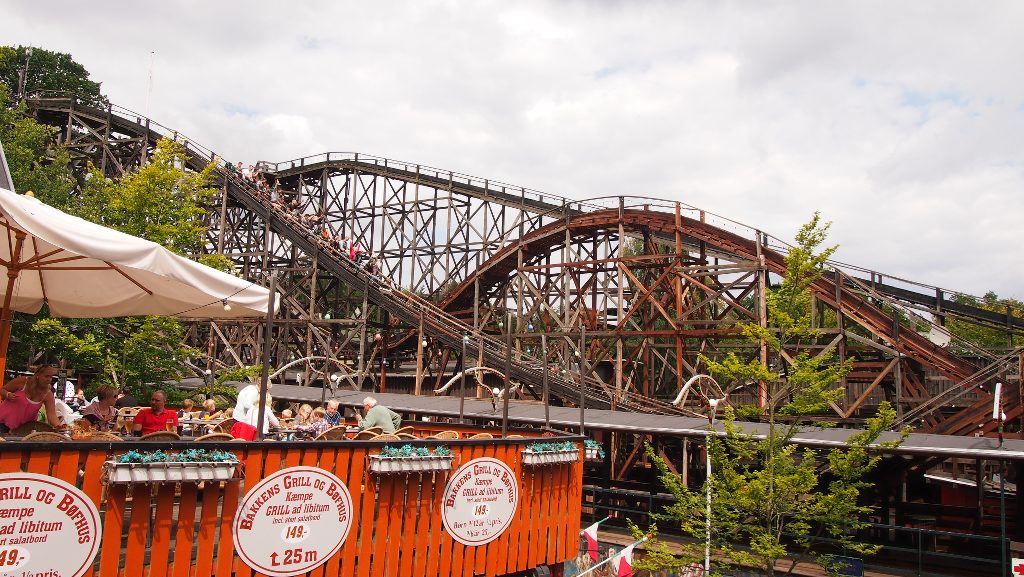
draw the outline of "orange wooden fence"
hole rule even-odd
[[[244,465],[244,480],[224,483],[103,485],[101,474],[104,460],[132,449],[184,448],[184,443],[114,443],[76,442],[43,444],[0,443],[0,472],[22,471],[54,476],[82,489],[96,504],[102,519],[102,541],[92,574],[103,576],[258,576],[233,551],[231,524],[244,491],[275,471],[298,465],[318,467],[331,472],[345,482],[352,495],[354,514],[352,529],[339,551],[309,576],[395,577],[501,575],[544,565],[555,565],[578,555],[583,457],[575,463],[540,467],[522,467],[520,452],[531,440],[462,440],[445,442],[455,456],[454,468],[477,457],[491,457],[506,463],[517,475],[521,497],[511,525],[498,539],[481,546],[466,546],[449,537],[441,522],[442,493],[448,478],[447,474],[377,475],[368,472],[367,455],[378,453],[383,443],[346,441],[322,442],[205,444],[203,448],[232,450]]]

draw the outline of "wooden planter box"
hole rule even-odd
[[[577,448],[570,450],[537,452],[530,450],[522,450],[522,464],[528,466],[534,466],[553,465],[576,462],[579,458],[579,452]]]
[[[226,481],[232,479],[239,464],[238,462],[165,462],[143,463],[120,463],[113,461],[105,461],[104,466],[104,476],[109,484],[131,483],[193,482],[214,481]]]
[[[452,470],[453,455],[443,456],[438,455],[403,457],[382,457],[378,455],[370,455],[370,471],[379,474],[407,474],[428,472],[447,471]]]

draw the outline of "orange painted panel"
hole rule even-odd
[[[220,488],[218,483],[206,483],[202,489],[201,496],[202,507],[200,519],[195,575],[211,575],[213,571],[213,558],[216,529],[219,523],[218,508],[218,502],[220,495]]]
[[[381,505],[377,506],[375,502],[378,492],[378,487],[371,477],[367,476],[362,488],[362,509],[357,519],[359,531],[359,549],[357,571],[357,577],[369,577],[373,552],[373,532],[375,527],[374,518],[374,510],[382,510],[384,506],[383,499]]]
[[[33,450],[29,455],[27,463],[27,472],[35,473],[43,475],[50,475],[50,468],[53,460],[53,456],[50,451],[42,450]]]
[[[346,471],[335,469],[335,456],[339,451],[328,447],[322,451],[315,448],[306,448],[300,463],[303,466],[318,467],[338,476],[347,486]],[[340,560],[344,551],[343,546],[322,565],[309,573],[310,577],[332,576],[339,575]]]
[[[402,533],[398,536],[401,543],[399,550],[401,558],[397,575],[404,577],[413,575],[413,563],[416,552],[416,545],[418,541],[417,524],[420,498],[419,491],[421,483],[421,475],[408,475],[403,477],[405,481],[403,490],[405,494],[405,503],[402,509]]]
[[[363,465],[365,461],[365,449],[349,449],[339,448],[323,450],[320,461],[323,468],[334,471],[337,476],[344,481],[349,490],[352,499],[351,524],[349,533],[336,559],[332,559],[327,565],[326,576],[341,575],[343,570],[345,574],[353,575],[355,568],[355,557],[358,551],[359,517],[362,501]]]
[[[80,455],[79,451],[60,451],[57,456],[56,463],[53,468],[52,475],[74,486],[77,486],[77,475]]]
[[[136,484],[131,486],[131,513],[127,538],[127,545],[125,557],[125,573],[132,575],[142,575],[143,571],[145,554],[147,549],[147,539],[149,531],[151,506],[151,494],[152,486],[147,484]]]
[[[429,533],[429,549],[425,572],[426,576],[441,575],[447,575],[441,570],[442,563],[440,558],[441,554],[441,542],[446,532],[444,528],[441,516],[441,509],[444,489],[450,475],[434,474],[433,479],[433,497],[429,505],[428,521]]]
[[[187,483],[180,486],[180,493],[175,541],[176,545],[174,553],[173,577],[189,577],[191,568],[191,547],[195,537],[194,525],[196,517],[197,495],[196,485]],[[101,576],[106,574],[101,568]]]
[[[414,531],[413,553],[415,557],[412,564],[409,568],[409,574],[418,577],[425,575],[430,539],[430,502],[433,497],[433,491],[434,475],[424,475],[416,478],[421,492],[416,503],[416,517]]]
[[[546,493],[551,489],[545,483],[545,478],[537,467],[526,467],[527,472],[534,487],[534,496],[532,500],[534,513],[529,519],[529,553],[527,557],[527,563],[531,566],[539,565],[543,561],[547,545],[544,541],[545,534],[542,527],[546,515],[548,511],[547,505],[551,502]]]
[[[159,486],[157,490],[155,517],[153,523],[153,532],[150,565],[151,569],[150,574],[154,576],[164,574],[169,564],[169,546],[159,546],[159,544],[170,544],[171,534],[175,486],[169,483],[164,483]]]
[[[294,465],[317,466],[335,473],[348,487],[353,499],[352,529],[340,551],[308,577],[345,576],[426,577],[436,575],[500,575],[558,561],[575,553],[578,540],[582,465],[522,469],[518,459],[522,444],[489,444],[485,442],[451,446],[461,465],[477,457],[490,456],[510,465],[517,476],[519,503],[509,528],[493,542],[471,548],[457,543],[445,532],[441,519],[443,491],[450,475],[375,477],[366,472],[366,454],[377,450],[344,444],[311,446],[294,443],[266,443],[233,450],[245,464],[245,480],[223,484],[207,483],[201,492],[192,484],[180,484],[181,500],[176,506],[175,485],[159,485],[155,498],[150,495],[153,485],[112,486],[104,503],[101,470],[110,448],[87,451],[69,446],[46,450],[24,451],[9,447],[0,448],[0,470],[27,470],[75,483],[82,468],[81,489],[105,511],[98,575],[151,575],[243,577],[254,574],[234,553],[230,528],[243,492],[269,474]],[[131,503],[125,498],[128,491],[136,493]],[[196,546],[196,559],[192,559],[192,546]]]
[[[234,517],[237,511],[240,499],[240,482],[229,482],[224,484],[222,508],[219,524],[220,533],[217,553],[215,558],[216,564],[216,574],[220,577],[231,577],[234,554],[234,550],[232,534],[232,525]]]
[[[119,566],[121,549],[121,537],[125,522],[124,515],[127,489],[127,485],[115,485],[110,488],[107,497],[106,509],[103,522],[103,535],[100,548],[100,558],[99,575],[117,575]]]

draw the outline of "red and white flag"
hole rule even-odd
[[[597,533],[599,525],[601,521],[599,521],[582,530],[582,534],[585,538],[587,542],[587,550],[593,562],[597,562],[599,556],[598,551],[598,540]]]
[[[633,575],[632,567],[633,555],[633,550],[637,543],[634,543],[621,551],[612,562],[612,564],[616,572],[616,577],[632,577]]]
[[[1024,558],[1012,558],[1011,563],[1012,576],[1016,577],[1024,577]]]

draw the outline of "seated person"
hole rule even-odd
[[[89,403],[85,397],[84,390],[78,386],[73,397],[67,401],[68,404],[74,411],[81,412]]]
[[[35,421],[40,410],[44,410],[46,422],[56,429],[61,425],[57,412],[54,394],[51,388],[51,382],[57,371],[56,367],[45,365],[37,368],[31,376],[23,375],[8,381],[0,390],[0,433],[6,433],[26,423]]]
[[[126,407],[135,407],[140,406],[136,398],[124,388],[119,394],[118,398],[114,405],[119,409]]]
[[[298,407],[295,420],[295,425],[310,425],[315,419],[313,407],[309,404],[303,403]],[[325,411],[321,411],[322,414]]]
[[[118,410],[115,406],[117,398],[117,389],[110,385],[101,385],[97,390],[97,401],[90,404],[82,411],[82,417],[90,423],[95,431],[109,431],[114,427]]]
[[[331,400],[326,402],[325,418],[332,426],[337,426],[341,424],[342,420],[342,415],[339,409],[339,402],[335,400]]]
[[[379,404],[375,398],[371,397],[366,397],[363,401],[363,408],[366,416],[356,415],[357,425],[360,430],[364,430],[374,427],[379,427],[384,434],[393,434],[401,424],[401,416],[393,411]]]
[[[209,420],[210,419],[218,419],[222,418],[223,412],[221,411],[217,411],[215,402],[212,398],[208,398],[202,402],[202,409],[199,414],[199,419]]]
[[[272,407],[272,399],[269,393],[266,397],[263,427],[263,436],[268,434],[270,427],[279,428],[281,424],[274,414]],[[258,405],[247,413],[244,418],[240,418],[236,417],[238,421],[250,425],[255,428],[257,424],[259,416],[259,410]]]
[[[297,425],[296,429],[300,432],[312,437],[318,436],[332,427],[325,417],[326,410],[322,407],[318,407],[312,411],[312,423],[301,425]]]
[[[178,417],[176,412],[165,408],[166,396],[164,392],[159,390],[152,393],[150,401],[150,407],[140,410],[136,415],[133,422],[133,432],[138,435],[146,435],[158,431],[176,431],[178,426]]]
[[[192,419],[192,413],[194,406],[194,402],[190,399],[187,398],[182,401],[182,407],[178,412],[179,421],[186,419]],[[192,425],[181,425],[183,434],[192,434]]]

